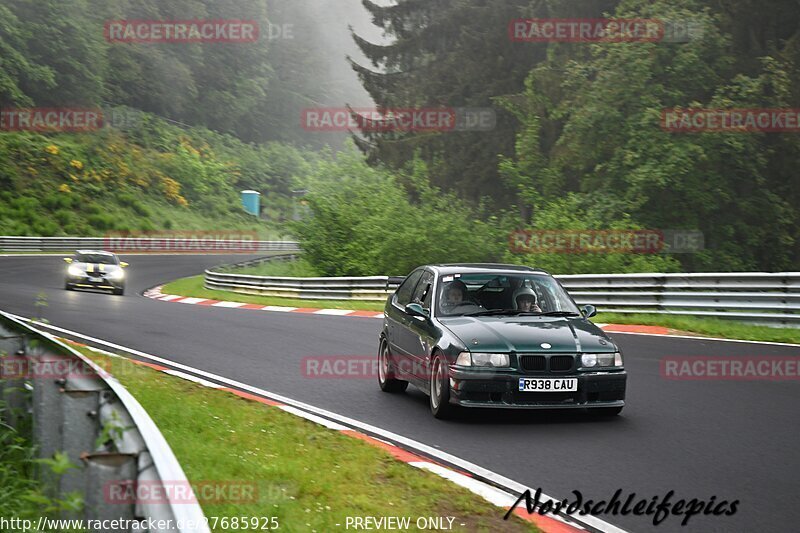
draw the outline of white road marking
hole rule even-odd
[[[353,312],[353,310],[333,309],[320,309],[322,310],[315,311],[314,314],[327,315],[336,315],[340,316],[347,315]]]
[[[183,379],[197,383],[204,386],[218,389],[223,387],[217,384],[191,375],[186,373],[175,370],[168,369],[163,371],[163,372],[174,376]]]
[[[317,416],[287,405],[279,405],[278,407],[283,410],[290,413],[334,430],[341,431],[347,430],[350,428]]]
[[[223,301],[210,305],[213,307],[218,307],[237,308],[248,304],[238,302]]]
[[[187,297],[179,300],[180,303],[191,304],[195,304],[209,300],[206,298]]]

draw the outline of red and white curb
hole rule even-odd
[[[264,311],[311,314],[337,316],[346,316],[372,318],[383,318],[383,312],[356,310],[332,309],[305,308],[252,304],[238,302],[191,297],[187,297],[178,295],[164,294],[161,292],[162,286],[158,286],[144,292],[142,295],[148,298],[167,302],[217,307],[255,310]]]
[[[522,484],[443,451],[384,429],[234,380],[153,355],[49,324],[37,323],[37,327],[51,330],[57,333],[123,352],[146,361],[137,360],[68,338],[62,337],[67,342],[87,348],[112,357],[123,358],[137,364],[208,387],[229,392],[245,399],[276,407],[285,411],[385,450],[396,459],[415,467],[429,471],[453,482],[497,506],[506,510],[516,502],[519,494],[531,489]],[[625,531],[596,517],[589,515],[577,518],[567,515],[528,513],[523,503],[513,511],[519,517],[534,524],[545,533],[573,533],[583,531],[621,533]],[[552,501],[554,505],[559,501],[542,493],[540,502]],[[9,316],[29,322],[27,318],[14,315]]]
[[[266,311],[336,316],[350,316],[372,318],[383,318],[383,312],[335,309],[303,308],[253,304],[246,303],[167,294],[161,292],[162,286],[158,286],[144,292],[143,296],[148,298],[167,302],[218,307]],[[668,334],[668,328],[653,326],[639,326],[608,324],[596,324],[606,331],[624,333],[631,332],[664,335]]]

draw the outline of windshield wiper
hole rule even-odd
[[[581,316],[580,313],[565,311],[548,311],[550,312],[545,312],[541,314],[544,316],[564,317],[571,316]]]
[[[512,314],[516,314],[524,312],[519,310],[509,309],[492,309],[490,310],[486,310],[468,313],[467,313],[462,316],[487,316]]]
[[[522,315],[539,316],[543,314],[540,312],[519,310],[513,309],[493,309],[491,310],[487,310],[465,314],[464,316],[517,316]]]

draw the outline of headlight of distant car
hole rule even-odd
[[[119,268],[109,272],[106,276],[108,279],[115,280],[120,280],[124,278],[124,271],[121,269],[123,268]]]
[[[581,366],[585,368],[602,367],[622,367],[623,363],[622,356],[620,352],[608,353],[598,354],[586,353],[581,356]]]
[[[487,367],[506,367],[510,366],[510,362],[509,355],[504,353],[481,353],[461,352],[456,360],[456,364],[462,366]]]
[[[85,275],[84,270],[77,266],[72,265],[68,267],[67,271],[70,276],[79,277]]]

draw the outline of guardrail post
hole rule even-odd
[[[664,304],[664,298],[663,294],[666,290],[667,278],[664,274],[660,274],[655,277],[655,282],[657,295],[655,297],[657,306],[656,307],[657,310],[666,310],[666,307],[662,304]]]
[[[63,359],[40,348],[36,340],[28,340],[27,354],[29,359],[31,378],[33,382],[33,435],[38,447],[37,456],[41,459],[51,458],[61,449],[62,441],[62,411],[60,405],[61,397],[59,379],[49,374]],[[39,477],[49,494],[55,495],[57,489],[57,477],[49,468],[39,468]]]
[[[135,454],[101,452],[84,455],[83,459],[87,465],[87,475],[85,509],[85,518],[93,520],[133,520],[134,514],[137,463]],[[94,533],[105,533],[111,530],[90,530]]]
[[[27,365],[22,348],[23,342],[23,335],[14,335],[0,328],[0,400],[3,404],[3,413],[2,420],[8,425],[18,430],[22,427],[21,421],[28,417],[27,394],[25,388],[25,376]]]
[[[99,426],[98,421],[99,391],[64,390],[62,405],[63,427],[63,451],[78,468],[69,470],[63,475],[60,481],[60,494],[63,499],[69,491],[83,493],[87,482],[87,473],[86,466],[80,458],[96,450],[95,442],[97,438]]]

